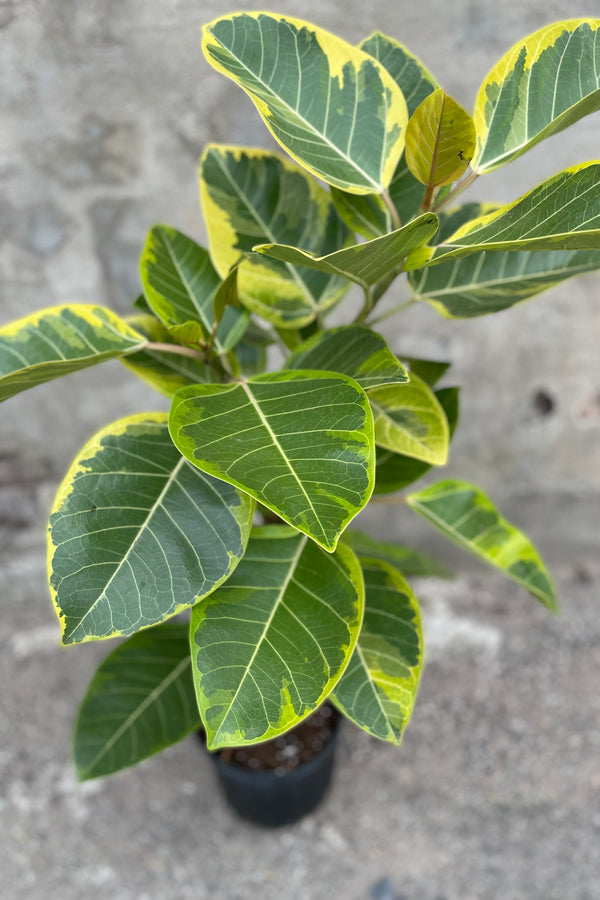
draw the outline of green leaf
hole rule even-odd
[[[390,274],[399,269],[403,261],[410,252],[426,243],[436,232],[438,225],[438,217],[431,213],[427,213],[399,229],[376,239],[339,250],[321,257],[317,257],[296,247],[278,244],[266,244],[254,246],[254,251],[269,257],[298,265],[302,264],[327,273],[341,275],[357,283],[366,291]]]
[[[411,118],[407,127],[405,155],[408,168],[415,177],[430,189],[452,183],[462,176],[471,161],[475,146],[475,128],[472,120],[466,111],[440,88],[425,98]]]
[[[127,368],[162,394],[169,397],[182,387],[193,383],[220,382],[219,371],[199,360],[183,355],[147,348],[120,358]],[[170,333],[152,314],[127,317],[127,322],[150,342],[173,343]]]
[[[411,375],[415,375],[425,382],[428,386],[433,387],[448,370],[450,367],[451,363],[447,362],[420,359],[413,357],[403,357],[403,361],[409,368]]]
[[[106,360],[134,352],[144,345],[146,339],[109,310],[98,306],[74,304],[48,308],[6,325],[0,328],[0,402],[22,391],[54,379],[97,364]]]
[[[390,74],[403,93],[406,100],[409,117],[412,116],[421,102],[439,86],[436,80],[417,58],[410,53],[402,44],[380,33],[376,32],[360,44],[360,48],[379,61]],[[389,187],[390,197],[403,222],[407,222],[418,214],[425,195],[425,187],[409,172],[404,153],[397,166]]]
[[[477,149],[473,163],[474,170],[480,173],[491,171],[520,155],[543,139],[562,130],[586,115],[600,109],[600,19],[583,18],[563,21],[544,27],[515,44],[492,69],[483,81],[476,100],[474,115],[477,137]]]
[[[431,468],[432,464],[378,447],[376,448],[375,483],[374,494],[386,494],[400,490],[418,480]],[[453,436],[459,415],[459,388],[451,387],[434,392],[448,420],[450,440]]]
[[[600,269],[600,250],[556,251],[487,252],[483,251],[467,257],[409,273],[409,280],[416,300],[427,300],[445,317],[464,318],[484,315],[504,310],[569,278],[583,273]]]
[[[351,377],[366,390],[386,384],[405,383],[409,380],[407,371],[391,352],[382,338],[376,333],[365,327],[351,325],[331,329],[325,332],[319,332],[300,345],[287,359],[285,365],[285,369],[315,369],[341,373]]]
[[[363,195],[350,194],[332,186],[331,196],[336,209],[340,217],[351,230],[369,239],[375,238],[391,231],[393,227],[388,209],[380,196],[375,194]]]
[[[170,419],[170,430],[174,442],[184,456],[201,469],[242,489],[300,531],[306,534],[326,549],[332,551],[345,527],[367,502],[372,492],[374,460],[372,418],[367,398],[361,387],[348,377],[329,373],[296,371],[272,373],[225,385],[200,385],[182,389],[174,398]]]
[[[307,323],[339,301],[348,289],[347,282],[339,277],[255,256],[244,258],[258,242],[286,242],[319,254],[331,252],[343,247],[350,235],[336,213],[329,194],[300,168],[267,151],[211,144],[206,149],[200,164],[201,198],[209,236],[212,257],[219,272],[224,275],[240,261],[237,286],[241,301],[249,308],[279,327],[296,328]]]
[[[218,19],[204,28],[203,49],[208,60],[216,69],[231,78],[250,96],[274,137],[289,154],[314,175],[333,185],[355,193],[379,193],[389,184],[402,150],[408,116],[404,96],[386,70],[375,60],[357,48],[319,28],[294,18],[259,12],[235,14]]]
[[[446,243],[449,237],[453,235],[458,229],[472,221],[496,210],[500,207],[497,204],[478,202],[469,202],[447,210],[445,209],[438,214],[439,222],[439,228],[431,243],[436,245]]]
[[[380,560],[395,568],[405,576],[426,576],[449,577],[450,571],[447,567],[425,554],[420,553],[407,547],[378,541],[359,531],[348,528],[344,534],[344,544],[349,547],[359,557],[366,557]]]
[[[411,376],[410,383],[403,385],[394,385],[377,388],[368,393],[373,411],[375,427],[375,441],[378,446],[435,465],[442,465],[446,463],[449,441],[449,429],[447,420],[442,407],[432,390],[416,376]]]
[[[287,731],[313,711],[331,691],[349,661],[357,639],[363,614],[364,590],[360,565],[350,550],[342,545],[330,556],[300,534],[269,526],[253,530],[245,557],[229,582],[192,611],[191,638],[193,671],[198,703],[206,730],[209,749],[258,743]]]
[[[500,251],[600,249],[600,192],[598,188],[600,177],[600,162],[590,162],[568,169],[549,179],[511,204],[504,206],[461,227],[443,243],[434,248],[420,248],[411,255],[404,265],[407,270],[469,255],[482,250]]]
[[[137,634],[125,641],[103,661],[93,677],[79,711],[74,734],[74,759],[80,781],[107,775],[133,765],[177,742],[201,726],[193,683],[187,625],[168,623]]]
[[[360,559],[365,583],[365,605],[364,620],[354,652],[348,666],[334,690],[332,698],[344,714],[359,727],[373,736],[400,745],[404,730],[410,718],[416,698],[423,661],[423,643],[419,605],[408,585],[398,571],[378,559]]]
[[[255,503],[245,494],[198,471],[183,459],[170,440],[164,413],[130,416],[103,429],[85,445],[67,474],[54,501],[49,524],[49,571],[51,593],[61,623],[63,643],[68,644],[129,634],[169,618],[209,594],[230,575],[244,553]]]
[[[461,481],[444,480],[411,495],[407,499],[408,504],[443,532],[446,536],[500,570],[523,586],[551,610],[556,608],[554,593],[548,572],[529,538],[502,517],[487,497],[475,486]]]

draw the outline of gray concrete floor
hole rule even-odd
[[[47,486],[29,490],[33,520],[1,536],[0,591],[4,608],[0,634],[0,716],[3,739],[0,755],[0,842],[3,849],[0,895],[8,900],[86,900],[90,898],[117,900],[321,900],[596,900],[600,895],[600,623],[597,600],[600,569],[582,561],[557,573],[563,612],[553,618],[515,585],[483,570],[446,582],[423,580],[417,586],[426,614],[427,665],[414,718],[400,749],[375,741],[348,724],[342,732],[334,785],[323,807],[298,825],[270,833],[239,821],[223,803],[209,762],[192,738],[136,768],[104,780],[77,785],[69,756],[70,733],[76,706],[96,665],[114,644],[94,644],[61,650],[45,583],[43,527],[37,508],[46,504]]]

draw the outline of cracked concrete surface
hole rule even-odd
[[[110,898],[114,900],[268,900],[333,897],[348,900],[594,900],[600,897],[600,618],[598,614],[600,461],[599,276],[585,276],[499,315],[465,322],[444,322],[428,307],[413,308],[385,333],[396,351],[453,360],[452,382],[462,385],[462,416],[448,473],[480,482],[509,517],[531,532],[557,576],[563,612],[554,619],[510,582],[477,569],[403,509],[378,507],[360,517],[363,528],[433,551],[463,571],[454,582],[421,582],[429,660],[415,716],[401,750],[374,741],[348,726],[341,738],[336,781],[325,807],[293,828],[269,834],[235,820],[219,798],[208,761],[190,739],[149,762],[105,781],[77,785],[68,757],[75,706],[108,643],[61,650],[45,582],[44,518],[57,482],[83,441],[106,422],[140,410],[165,408],[165,401],[114,362],[4,403],[0,419],[0,679],[0,838],[3,848],[1,895],[14,900]],[[149,226],[163,220],[203,240],[195,179],[196,160],[207,140],[267,147],[268,135],[248,98],[201,60],[198,25],[235,8],[261,9],[259,2],[124,0],[0,0],[0,323],[66,300],[104,303],[126,313],[139,288],[137,260]],[[447,90],[469,109],[485,72],[514,41],[549,21],[584,13],[567,0],[463,0],[409,4],[281,0],[275,7],[358,41],[376,27],[398,38],[424,60]],[[507,202],[561,168],[597,156],[600,120],[598,113],[475,184],[470,197]],[[404,298],[395,287],[389,305]]]

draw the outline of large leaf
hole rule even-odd
[[[473,165],[476,172],[488,172],[515,158],[546,137],[558,132],[582,117],[600,108],[600,19],[569,19],[546,26],[514,45],[486,76],[477,96],[474,114],[478,143]]]
[[[404,265],[406,270],[465,256],[481,250],[538,250],[559,250],[600,249],[600,162],[590,162],[568,169],[549,179],[511,204],[499,208],[462,226],[442,244],[434,248],[421,248],[412,254]]]
[[[349,239],[349,232],[337,216],[329,194],[299,167],[268,151],[210,144],[201,159],[200,172],[201,199],[208,230],[212,258],[218,270],[223,276],[257,244],[268,242],[289,243],[319,255],[337,250]],[[251,259],[244,259],[239,266],[237,285],[240,298],[247,307],[280,327],[296,328],[306,324],[338,301],[348,289],[347,281],[337,276],[252,255]]]
[[[61,624],[63,643],[68,644],[129,634],[169,618],[210,593],[230,575],[244,553],[255,503],[245,494],[202,473],[182,458],[170,439],[164,413],[138,415],[123,419],[103,429],[85,445],[67,474],[54,501],[49,524],[49,572],[51,592]]]
[[[199,385],[183,389],[175,395],[170,418],[171,435],[178,449],[199,468],[240,488],[329,551],[333,550],[343,529],[368,501],[372,491],[374,455],[372,418],[367,397],[358,384],[346,376],[314,371],[289,371],[257,376],[246,381],[222,385]]]
[[[258,12],[237,14],[218,19],[204,28],[203,50],[212,65],[239,84],[252,99],[274,137],[292,156],[313,174],[331,184],[354,193],[380,193],[389,183],[403,148],[404,132],[408,117],[403,95],[392,78],[378,62],[357,48],[313,25],[293,18]]]
[[[182,387],[193,383],[220,382],[221,378],[217,369],[193,357],[147,347],[121,358],[125,366],[165,396],[171,396]],[[137,331],[151,342],[172,343],[172,339],[167,329],[152,315],[129,316],[126,321]]]
[[[376,453],[374,494],[385,494],[403,489],[423,476],[431,467],[430,463],[394,452],[377,446]],[[445,413],[449,428],[449,439],[453,437],[459,414],[459,387],[450,387],[436,391],[435,395]]]
[[[145,338],[109,310],[102,307],[76,304],[52,307],[13,322],[0,328],[0,401],[32,387],[110,359],[134,352],[145,344]]]
[[[349,547],[359,557],[366,557],[380,560],[395,568],[404,576],[427,576],[448,577],[450,573],[449,569],[441,563],[424,554],[407,547],[379,541],[359,531],[352,529],[347,529],[344,534],[344,544]]]
[[[376,559],[360,559],[365,583],[365,608],[363,624],[353,655],[348,666],[334,690],[332,698],[344,714],[363,730],[376,737],[396,744],[400,743],[414,706],[423,662],[423,645],[419,605],[408,585],[399,572],[386,563]]]
[[[418,59],[411,54],[402,44],[380,33],[376,32],[360,44],[361,49],[377,59],[387,70],[402,91],[406,100],[409,117],[413,115],[416,109],[428,95],[438,88],[437,81]],[[417,214],[424,198],[425,188],[409,171],[404,153],[399,162],[389,187],[390,197],[403,222],[407,222]]]
[[[301,344],[286,360],[285,369],[315,369],[341,373],[352,377],[366,390],[383,385],[408,382],[409,378],[406,369],[394,356],[380,336],[366,327],[356,326],[343,326],[318,333]]]
[[[242,562],[227,584],[193,609],[191,627],[192,664],[198,703],[206,730],[209,749],[257,743],[287,731],[313,711],[331,691],[349,661],[357,639],[363,614],[364,590],[360,567],[352,552],[342,545],[330,556],[305,537],[287,528],[269,526],[255,529]]]
[[[79,711],[74,734],[74,759],[79,779],[84,780],[106,775],[133,765],[173,744],[200,727],[201,723],[194,692],[187,625],[167,623],[130,637],[103,661],[93,677]]]
[[[463,108],[440,88],[426,97],[412,116],[407,127],[405,152],[406,162],[412,174],[427,187],[430,192],[434,188],[454,182],[465,172],[471,160],[475,146],[475,129],[472,119]]]
[[[365,291],[399,269],[407,255],[416,248],[422,247],[436,232],[438,225],[437,215],[428,212],[403,227],[384,236],[319,257],[292,246],[277,244],[266,244],[254,246],[255,251],[269,257],[298,265],[304,265],[331,274],[341,275],[360,285]]]
[[[449,427],[443,408],[432,390],[416,376],[411,376],[410,382],[405,385],[394,385],[377,388],[369,392],[369,397],[373,411],[375,427],[375,441],[377,446],[435,465],[442,465],[446,463],[449,441]]]
[[[441,265],[410,272],[409,279],[415,298],[428,300],[444,316],[454,318],[474,317],[500,311],[537,294],[571,277],[600,268],[600,250],[489,252],[482,251],[465,258],[451,261]]]
[[[556,605],[550,577],[540,557],[528,537],[504,519],[485,495],[476,487],[465,482],[453,480],[444,480],[408,496],[407,503],[458,544],[475,554],[521,584],[547,607],[554,609]]]

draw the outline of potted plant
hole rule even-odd
[[[381,335],[377,303],[397,277],[406,272],[413,302],[428,302],[449,318],[497,313],[573,275],[600,268],[600,162],[585,163],[561,172],[503,207],[456,199],[474,181],[600,106],[599,19],[574,19],[548,26],[518,43],[494,66],[478,91],[473,118],[440,88],[432,75],[398,42],[377,32],[356,47],[306,22],[272,13],[242,13],[218,19],[205,28],[203,45],[208,61],[246,91],[286,154],[211,143],[200,160],[200,187],[210,249],[165,225],[152,227],[141,256],[142,292],[127,320],[100,306],[65,305],[43,310],[0,329],[0,398],[114,357],[173,401],[170,414],[144,413],[111,423],[90,440],[75,459],[56,495],[49,522],[49,582],[65,645],[117,637],[125,638],[98,668],[79,711],[73,745],[80,779],[104,776],[140,761],[203,726],[208,748],[237,774],[253,749],[275,740],[274,771],[295,755],[284,739],[328,700],[334,712],[322,712],[310,753],[325,745],[325,762],[313,794],[299,775],[318,763],[304,762],[296,769],[309,808],[327,783],[337,714],[376,737],[399,745],[416,697],[424,657],[419,605],[405,577],[441,571],[436,563],[408,548],[381,543],[347,526],[372,499],[403,490],[434,467],[444,466],[458,415],[458,388],[436,386],[448,363],[407,358]],[[435,479],[403,496],[404,503],[449,538],[514,579],[550,610],[556,607],[550,576],[529,538],[507,521],[478,487],[464,481]],[[345,313],[344,296],[353,282],[363,290],[359,313]],[[289,796],[273,805],[278,822],[300,815]],[[325,319],[335,307],[343,324],[329,328]],[[166,621],[191,609],[188,621]]]

